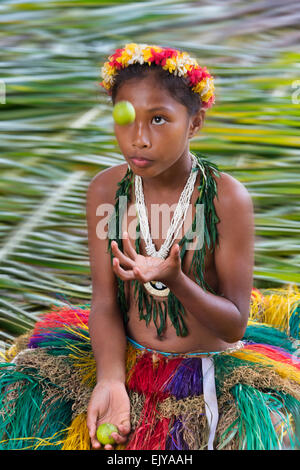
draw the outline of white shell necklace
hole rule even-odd
[[[158,257],[164,259],[168,256],[169,251],[181,228],[186,217],[198,172],[193,170],[198,166],[198,159],[191,153],[192,165],[190,175],[181,194],[172,219],[164,242],[158,251],[156,249],[151,237],[144,198],[142,179],[139,175],[135,175],[135,203],[137,212],[139,219],[141,233],[145,242],[145,248],[148,255],[154,257]],[[151,281],[144,284],[145,289],[152,294],[162,297],[166,297],[169,292],[169,288],[159,281]]]

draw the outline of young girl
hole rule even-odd
[[[41,446],[66,449],[278,449],[297,446],[297,420],[299,416],[300,364],[294,353],[292,340],[284,332],[262,323],[249,321],[249,314],[262,322],[267,309],[279,302],[253,288],[254,222],[252,200],[243,185],[198,154],[194,155],[189,149],[189,142],[203,127],[206,110],[214,103],[213,76],[185,52],[157,46],[129,44],[112,55],[102,68],[103,86],[111,96],[113,105],[123,101],[132,103],[136,118],[127,124],[115,124],[115,135],[126,162],[98,173],[91,181],[87,195],[87,214],[90,260],[93,288],[91,305],[68,309],[54,309],[39,322],[14,360],[16,370],[6,369],[2,381],[2,387],[9,385],[15,411],[3,427],[7,436],[20,434],[16,429],[18,401],[12,391],[17,388],[23,404],[26,391],[24,381],[32,382],[42,375],[47,381],[47,394],[39,381],[43,396],[40,401],[39,425],[24,426],[21,431]],[[100,423],[113,423],[118,429],[111,434],[116,444],[100,444],[95,433]],[[298,291],[282,294],[290,319],[295,323]],[[60,424],[49,426],[59,414]],[[58,398],[54,387],[65,390]],[[48,364],[47,372],[40,361]],[[45,426],[46,403],[48,419]]]

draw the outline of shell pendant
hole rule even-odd
[[[145,288],[150,294],[161,297],[167,297],[170,291],[170,289],[164,284],[160,281],[151,281],[143,284]]]

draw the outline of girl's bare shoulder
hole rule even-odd
[[[107,168],[98,172],[91,180],[88,187],[88,195],[104,201],[109,202],[114,204],[115,200],[115,195],[118,188],[118,184],[125,175],[128,167],[127,163],[122,164]]]
[[[252,204],[251,196],[244,184],[229,174],[221,171],[219,173],[219,177],[214,176],[217,188],[217,196],[215,199],[215,208],[219,207],[221,209],[222,207],[233,208],[238,204],[240,206],[241,204],[250,205]]]

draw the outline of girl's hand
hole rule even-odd
[[[103,446],[97,439],[96,435],[97,429],[100,424],[105,422],[113,424],[118,428],[118,433],[114,431],[111,435],[115,440],[116,444],[122,444],[127,441],[130,430],[130,402],[124,383],[118,382],[103,381],[96,385],[92,393],[87,412],[87,425],[93,449],[101,449],[102,447],[106,450],[113,450],[113,445],[107,444]]]
[[[124,254],[119,250],[117,242],[112,241],[111,246],[114,257],[113,262],[113,272],[124,281],[131,280],[137,280],[143,283],[151,281],[159,281],[167,285],[169,280],[174,281],[181,272],[180,248],[177,243],[172,246],[168,257],[164,260],[157,257],[144,256],[137,253],[132,244],[128,236],[127,232],[123,232],[123,240]]]

